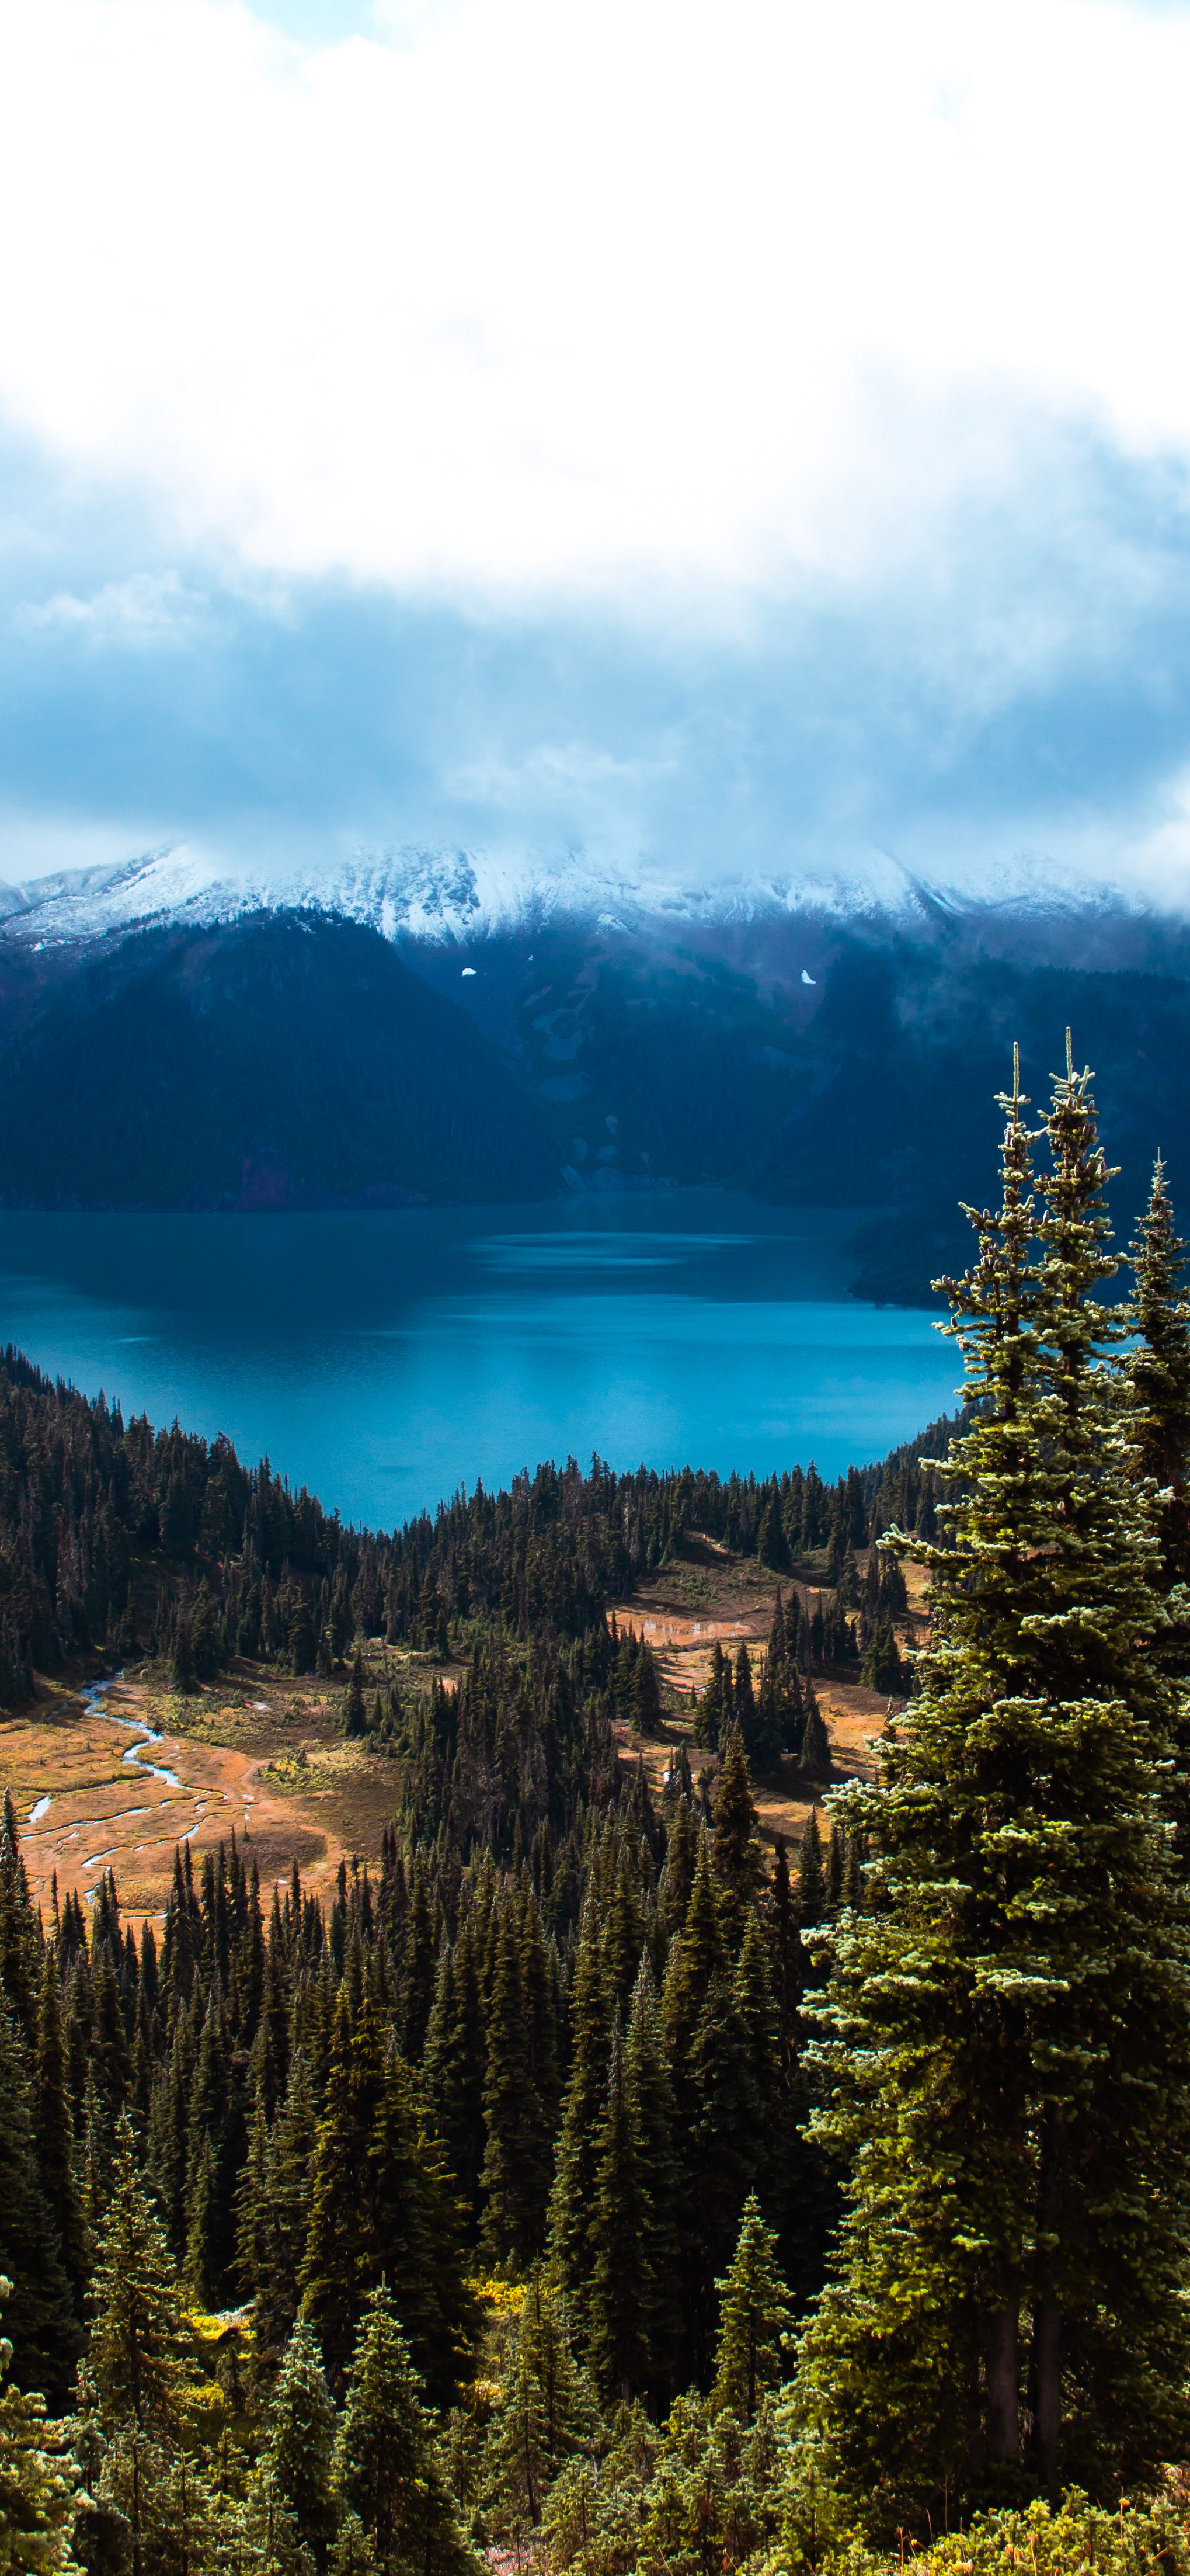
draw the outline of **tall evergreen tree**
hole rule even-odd
[[[648,1954],[642,1960],[633,1994],[626,2038],[626,2068],[637,2154],[647,2196],[647,2232],[643,2245],[645,2259],[640,2286],[648,2351],[648,2393],[661,2405],[672,2394],[680,2323],[679,2298],[678,2166],[675,2148],[675,2101]]]
[[[41,1943],[39,1921],[31,1901],[20,1843],[19,1827],[10,1789],[5,1790],[0,1821],[0,1983],[22,2041],[30,2048],[36,2043],[37,2003],[41,1970]]]
[[[179,2428],[184,2401],[189,2354],[176,2269],[157,2214],[138,2167],[130,2120],[122,2113],[116,2132],[112,2194],[91,2285],[93,2321],[89,2360],[104,2424],[134,2428],[138,2434],[171,2435]]]
[[[429,2104],[449,2165],[473,2221],[477,2218],[484,2145],[483,2095],[485,2076],[484,2020],[473,1929],[469,1921],[462,1923],[454,1949],[444,1943],[439,1963],[422,2070]]]
[[[750,2426],[765,2392],[777,2389],[786,2375],[783,2358],[793,2317],[787,2289],[778,2266],[776,2233],[766,2225],[754,2193],[745,2202],[735,2253],[728,2274],[716,2282],[721,2304],[712,2405],[731,2410]]]
[[[313,2160],[310,2222],[302,2269],[303,2311],[319,2332],[332,2385],[342,2385],[363,2297],[386,2278],[393,2283],[416,2362],[436,2403],[451,2402],[471,2328],[472,2309],[463,2274],[459,2214],[446,2171],[407,2066],[385,2037],[374,2002],[365,1995],[354,2027],[344,1984],[336,2006],[326,2097]]]
[[[650,2374],[648,2323],[653,2291],[648,2266],[651,2215],[618,2010],[613,2025],[606,2101],[597,2136],[594,2206],[594,2260],[588,2296],[589,2359],[598,2385],[607,2398],[626,2400],[640,2393]]]
[[[604,2099],[611,2026],[595,1904],[588,1897],[580,1933],[571,2006],[571,2067],[560,2129],[549,2212],[550,2267],[553,2276],[580,2301],[585,2295],[592,2271],[595,2180],[599,2162],[598,2135]]]
[[[1171,1700],[1152,1649],[1164,1615],[1150,1579],[1158,1543],[1146,1521],[1128,1431],[1100,1358],[1119,1328],[1096,1299],[1112,1268],[1089,1076],[1074,1073],[1069,1054],[1046,1124],[1052,1162],[1036,1205],[1020,1091],[1008,1097],[1000,1210],[973,1214],[980,1250],[973,1270],[950,1290],[971,1412],[947,1462],[949,1546],[930,1551],[932,1639],[909,1710],[883,1738],[878,1781],[837,1792],[836,1812],[872,1841],[871,1902],[825,1935],[835,1964],[823,2015],[834,2036],[819,2063],[831,2096],[819,2128],[850,2163],[849,2208],[835,2273],[804,2346],[801,2380],[845,2485],[884,2526],[966,2480],[1079,2477],[1102,2492],[1146,2477],[1187,2438],[1185,2405],[1190,1945],[1163,1812]]]
[[[727,1937],[733,1939],[742,1923],[747,1907],[756,1899],[764,1871],[758,1832],[757,1810],[751,1794],[742,1730],[737,1721],[729,1736],[714,1800],[712,1850],[713,1863],[720,1882],[722,1916]]]
[[[68,2063],[57,1965],[52,1948],[47,1946],[43,1968],[31,2108],[38,2173],[77,2312],[81,2314],[82,2295],[87,2272],[87,2247],[74,2163],[74,2139],[68,2085]]]
[[[0,1997],[0,2268],[11,2284],[5,2304],[7,2333],[13,2348],[13,2369],[17,2384],[27,2391],[40,2391],[55,2406],[65,2399],[81,2342],[69,2283],[63,2268],[59,2238],[39,2174],[22,2042]]]
[[[332,2474],[336,2424],[317,2338],[306,2320],[299,2320],[286,2346],[266,2421],[261,2463],[294,2518],[298,2536],[313,2552],[318,2566],[324,2567],[337,2520]]]
[[[1121,1371],[1123,1390],[1133,1417],[1131,1429],[1138,1474],[1152,1478],[1161,1494],[1158,1527],[1162,1550],[1161,1571],[1166,1588],[1190,1580],[1190,1305],[1184,1291],[1186,1246],[1177,1233],[1163,1162],[1157,1158],[1149,1201],[1130,1248],[1135,1287],[1126,1315],[1137,1337],[1124,1356]]]
[[[492,2264],[510,2260],[519,2265],[541,2250],[548,2185],[548,2138],[532,2070],[519,1930],[511,1903],[504,1903],[498,1924],[491,1998],[487,2027],[486,2068],[483,2101],[486,2148],[480,2183],[484,2201],[481,2245]]]
[[[387,2288],[381,2284],[366,2297],[335,2447],[333,2469],[335,2491],[366,2532],[374,2564],[387,2576],[462,2576],[478,2564],[464,2540],[416,2373]]]

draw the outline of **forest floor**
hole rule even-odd
[[[812,1617],[821,1587],[811,1566],[779,1577],[751,1559],[732,1558],[718,1540],[688,1532],[678,1561],[641,1585],[631,1597],[612,1605],[618,1626],[644,1636],[653,1651],[666,1692],[664,1736],[642,1744],[619,1726],[621,1760],[634,1764],[642,1754],[656,1794],[678,1744],[684,1740],[692,1772],[717,1769],[716,1759],[698,1745],[692,1694],[706,1687],[714,1641],[733,1657],[745,1640],[757,1682],[779,1588],[786,1599],[795,1588],[806,1611]],[[814,1674],[814,1686],[829,1737],[832,1758],[831,1784],[811,1782],[791,1759],[783,1764],[780,1777],[753,1787],[762,1835],[771,1842],[778,1834],[797,1842],[827,1785],[872,1774],[871,1740],[882,1732],[891,1706],[888,1698],[832,1673]],[[898,1631],[904,1641],[920,1642],[924,1631],[922,1571],[905,1565],[911,1612]],[[866,1569],[866,1552],[857,1559],[861,1575]]]

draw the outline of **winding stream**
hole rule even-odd
[[[174,1770],[151,1758],[152,1749],[161,1745],[165,1738],[142,1717],[127,1715],[106,1707],[107,1694],[124,1680],[121,1672],[86,1686],[78,1695],[88,1716],[99,1717],[129,1732],[134,1738],[122,1755],[123,1762],[144,1778],[159,1779],[168,1789],[186,1792],[190,1787]],[[74,1827],[71,1837],[91,1831],[105,1831],[134,1817],[149,1816],[160,1812],[156,1802],[150,1800]],[[203,1823],[214,1792],[196,1786],[191,1793],[195,1801],[194,1821],[177,1835],[177,1841],[189,1841]],[[44,1826],[54,1802],[53,1793],[43,1793],[30,1810],[26,1831]],[[87,1871],[102,1868],[120,1855],[118,1843],[87,1855],[80,1866]],[[256,1803],[253,1793],[245,1789],[242,1793],[246,1826],[249,1809]],[[95,1888],[82,1890],[88,1901],[95,1896]]]

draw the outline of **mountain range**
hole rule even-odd
[[[956,1206],[976,1170],[993,1186],[999,1091],[1019,1039],[1028,1090],[1039,1100],[1072,1025],[1076,1052],[1093,1060],[1122,1223],[1140,1203],[1157,1146],[1190,1193],[1190,932],[1109,888],[1084,888],[1059,903],[1028,867],[978,894],[884,870],[847,885],[724,882],[715,890],[615,879],[578,861],[535,868],[457,851],[354,858],[332,873],[247,882],[177,850],[0,891],[0,1204],[43,1207],[254,1208],[395,1204],[712,1184],[794,1204],[856,1210],[859,1294],[916,1303],[934,1272],[965,1262],[970,1239]]]

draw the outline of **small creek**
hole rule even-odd
[[[182,1790],[187,1786],[174,1770],[149,1758],[151,1749],[165,1740],[144,1718],[122,1714],[105,1706],[107,1694],[123,1680],[122,1672],[86,1686],[79,1695],[88,1716],[103,1718],[135,1736],[123,1754],[123,1762],[144,1777],[159,1778],[169,1789]],[[91,1830],[110,1828],[112,1824],[154,1812],[153,1802],[146,1802],[91,1821]],[[203,1819],[212,1793],[198,1790],[195,1794],[195,1820],[177,1839],[188,1842]],[[43,1823],[53,1804],[52,1792],[40,1796],[29,1813],[27,1831]],[[82,1865],[86,1871],[98,1867],[117,1857],[118,1846],[110,1846],[87,1856]],[[251,1792],[244,1792],[245,1811],[255,1803]],[[89,1830],[86,1823],[75,1828],[75,1834]],[[83,1893],[93,1897],[94,1889]]]

